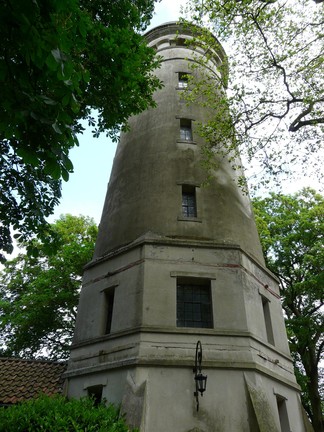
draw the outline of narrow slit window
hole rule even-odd
[[[111,332],[112,318],[113,314],[114,298],[114,289],[106,291],[105,293],[106,311],[106,317],[105,334],[110,334]]]
[[[178,88],[183,89],[187,88],[188,86],[188,74],[184,72],[179,72],[178,75]]]
[[[191,218],[196,218],[197,216],[196,192],[196,188],[194,186],[184,185],[182,187],[182,214],[184,217]]]
[[[180,119],[180,139],[184,141],[191,141],[193,140],[192,127],[192,121],[189,119]]]
[[[274,345],[274,339],[272,326],[270,310],[270,302],[266,297],[262,296],[261,295],[262,301],[263,313],[264,317],[265,325],[267,340],[270,344]]]
[[[281,432],[289,432],[291,431],[289,421],[288,413],[287,409],[286,400],[285,398],[279,395],[276,395],[277,403],[279,418],[280,422]]]
[[[209,328],[213,327],[212,311],[211,294],[210,281],[203,280],[197,281],[186,281],[177,279],[177,327]]]

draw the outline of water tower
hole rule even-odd
[[[192,37],[191,31],[174,23],[167,23],[147,32],[146,39],[162,58],[161,68],[155,71],[165,86],[154,95],[158,106],[130,119],[130,131],[122,135],[116,152],[93,259],[86,267],[80,299],[75,334],[67,376],[69,397],[78,397],[88,394],[120,404],[129,424],[140,428],[141,432],[305,432],[303,416],[287,340],[279,294],[278,282],[265,266],[249,199],[238,186],[231,165],[223,159],[207,187],[202,185],[207,175],[201,164],[201,140],[194,127],[208,115],[208,108],[183,103],[182,97],[192,65],[205,55],[206,47],[187,43]],[[210,74],[217,76],[227,57],[217,42],[207,67]]]

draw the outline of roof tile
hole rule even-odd
[[[64,362],[42,361],[36,360],[27,360],[15,358],[8,358],[0,357],[0,404],[11,404],[37,397],[41,393],[52,395],[64,392],[63,391],[64,379],[61,377],[66,370],[67,364]]]

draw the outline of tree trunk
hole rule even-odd
[[[318,365],[316,361],[316,355],[309,348],[309,350],[306,362],[303,361],[306,373],[309,379],[307,385],[308,391],[312,412],[312,418],[311,418],[314,431],[319,432],[324,432],[324,420],[322,411],[322,407],[321,398],[319,392],[319,386]]]
[[[324,421],[322,411],[322,407],[321,400],[318,387],[318,373],[313,374],[313,372],[309,377],[308,389],[313,416],[312,420],[312,424],[315,431],[320,432],[324,432]],[[317,368],[316,371],[317,373]]]

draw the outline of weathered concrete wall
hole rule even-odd
[[[215,344],[216,336],[226,344],[236,346],[233,342],[226,343],[226,338],[241,337],[253,338],[255,345],[261,343],[266,356],[275,356],[274,352],[289,358],[287,339],[283,337],[285,330],[276,281],[271,274],[264,272],[260,278],[258,265],[242,253],[239,248],[227,248],[202,242],[188,243],[168,239],[165,243],[161,240],[145,238],[134,247],[129,248],[88,269],[80,299],[80,305],[74,341],[75,345],[98,343],[97,351],[101,351],[107,339],[111,339],[110,344],[114,344],[114,335],[121,335],[128,342],[127,337],[122,335],[143,330],[179,334],[181,339],[186,334],[200,335],[205,334],[211,336]],[[207,278],[211,280],[211,290],[213,321],[213,329],[176,328],[176,278],[184,276],[194,278]],[[103,297],[104,291],[111,286],[115,286],[115,296],[111,335],[105,335],[103,322],[106,314]],[[270,312],[273,317],[272,324],[274,336],[274,345],[267,341],[260,291],[263,296],[271,297]],[[121,347],[121,339],[117,342]]]
[[[107,378],[107,373],[99,372],[95,375],[90,375],[79,381],[71,381],[70,394],[79,397],[81,392],[78,387],[95,385],[101,382],[104,386],[103,397],[110,401],[118,402],[122,401],[122,409],[129,423],[134,427],[139,427],[146,432],[158,431],[189,432],[195,430],[207,432],[280,432],[276,395],[279,394],[287,399],[287,409],[289,413],[294,412],[295,415],[290,417],[290,430],[296,432],[303,432],[302,415],[300,408],[300,402],[296,397],[295,389],[280,382],[275,382],[264,375],[250,371],[216,368],[206,368],[202,371],[207,374],[207,387],[203,397],[199,397],[199,411],[196,410],[196,402],[193,395],[195,386],[191,367],[170,367],[152,365],[120,370],[111,370]]]
[[[244,373],[248,371],[255,389],[250,391],[252,395],[259,394],[254,401],[262,412],[266,408],[260,408],[264,403],[272,416],[267,425],[279,423],[274,388],[278,389],[277,393],[287,398],[288,409],[296,426],[291,430],[303,432],[298,396],[298,392],[288,348],[276,280],[237,247],[223,247],[202,242],[183,242],[146,237],[88,269],[81,297],[75,339],[70,362],[70,396],[86,393],[86,388],[102,381],[104,398],[116,403],[123,402],[125,410],[133,413],[130,419],[136,425],[142,424],[142,431],[165,431],[182,432],[192,430],[193,425],[201,431],[258,431],[257,414],[253,408],[248,388],[244,382]],[[210,278],[213,309],[213,328],[176,328],[176,277]],[[196,341],[200,339],[204,347],[203,364],[208,377],[208,390],[201,402],[201,410],[196,414],[193,393],[194,382],[192,371]],[[105,336],[103,323],[105,311],[102,293],[109,286],[115,286],[115,299],[111,334]],[[266,334],[261,295],[271,297],[270,309],[273,321],[274,344],[268,343]],[[169,413],[166,420],[159,410],[162,405]],[[128,384],[131,376],[134,389]],[[86,316],[91,318],[91,322],[84,320]],[[137,407],[134,414],[133,403]],[[139,405],[143,411],[139,415]]]
[[[176,46],[173,42],[177,37],[178,27],[170,24],[167,28],[168,36],[162,27],[148,36],[151,44],[157,47],[159,55],[163,57],[162,67],[155,72],[164,84],[163,89],[156,92],[155,99],[158,106],[130,119],[131,132],[122,135],[115,157],[96,245],[95,259],[118,247],[132,242],[149,231],[165,236],[173,236],[207,239],[223,244],[238,244],[262,263],[263,257],[249,199],[237,186],[234,180],[239,176],[226,160],[221,161],[219,169],[215,172],[209,186],[198,187],[206,180],[206,171],[201,165],[200,145],[202,140],[195,131],[195,122],[202,121],[209,115],[209,108],[181,103],[181,91],[178,87],[178,72],[190,72],[189,61],[194,62],[197,53],[185,46]],[[197,185],[197,206],[198,212],[196,220],[186,221],[181,218],[181,184]],[[193,119],[193,142],[180,141],[180,118]],[[220,50],[219,55],[225,55]]]

